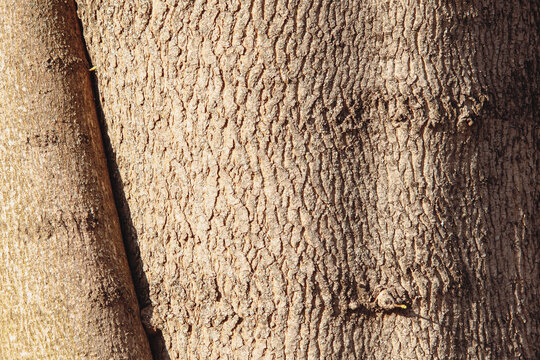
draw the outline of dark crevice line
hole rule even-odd
[[[97,77],[95,72],[91,72],[90,75],[93,97],[101,135],[103,150],[105,155],[110,183],[121,230],[122,239],[129,266],[131,278],[134,286],[138,304],[141,309],[150,304],[148,282],[142,268],[142,263],[135,228],[132,221],[131,214],[124,191],[124,185],[119,172],[115,154],[110,139],[100,96]],[[160,330],[155,335],[150,335],[145,331],[151,349],[153,360],[171,360],[165,348],[165,341]],[[90,70],[94,65],[92,62],[84,36],[84,28],[81,19],[77,17],[81,38],[86,59]]]

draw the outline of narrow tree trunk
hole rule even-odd
[[[47,1],[38,0],[24,1],[2,0],[0,4],[0,328],[0,359],[150,359],[151,355],[139,316],[139,311],[127,264],[105,162],[81,34],[78,27],[74,2],[61,0]]]
[[[330,1],[326,0],[270,1],[78,1],[92,60],[98,67],[99,86],[118,192],[125,195],[121,212],[148,331],[163,337],[165,348],[156,358],[189,359],[498,359],[539,357],[539,242],[538,45],[538,6],[536,1]]]

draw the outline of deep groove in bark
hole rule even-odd
[[[140,251],[136,241],[137,237],[131,217],[131,212],[125,196],[122,179],[119,173],[115,155],[111,145],[101,101],[96,73],[100,69],[95,69],[90,75],[93,96],[101,134],[108,172],[120,225],[123,243],[125,248],[128,263],[140,310],[151,304],[148,294],[148,282],[142,270],[142,264],[140,258]],[[146,333],[154,359],[165,360],[170,359],[165,347],[162,333],[159,329],[156,333],[150,335]],[[81,19],[77,17],[81,33],[81,37],[86,58],[90,67],[94,66],[93,65],[84,36],[84,28]],[[131,233],[131,236],[126,236],[126,233]]]

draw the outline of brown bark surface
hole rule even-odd
[[[1,0],[0,5],[0,312],[0,358],[8,360],[25,359],[151,359],[150,349],[140,321],[139,311],[127,263],[108,175],[81,34],[77,22],[75,2],[59,0],[37,0],[25,1]]]
[[[532,359],[540,357],[539,189],[538,70],[538,3],[534,1],[332,1],[326,0],[270,1],[248,0],[148,1],[79,0],[79,10],[90,55],[95,65],[122,220],[146,326],[156,344],[161,336],[165,347],[154,351],[157,359]]]

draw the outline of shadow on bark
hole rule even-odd
[[[145,274],[143,268],[138,241],[138,236],[132,221],[131,212],[124,191],[124,184],[121,177],[116,160],[116,154],[113,149],[108,134],[108,129],[102,108],[98,90],[98,81],[94,73],[92,76],[92,84],[95,103],[101,130],[104,148],[107,159],[107,164],[112,188],[121,228],[124,245],[140,309],[142,309],[151,304],[149,297],[149,285]],[[159,360],[169,360],[171,359],[166,349],[162,332],[157,330],[156,334],[148,335],[148,338],[154,359]]]
[[[115,203],[119,218],[123,241],[140,310],[150,305],[148,280],[144,272],[138,242],[138,236],[132,221],[131,212],[125,194],[123,181],[117,165],[116,154],[112,147],[104,114],[99,93],[98,80],[95,73],[91,73],[91,79],[93,95],[101,132],[105,155]],[[152,334],[147,334],[152,353],[154,359],[159,360],[171,360],[170,356],[166,348],[162,332],[159,330]],[[87,51],[87,47],[83,36],[83,42],[88,63],[92,64],[90,56]],[[82,33],[83,27],[79,18],[79,25]]]

